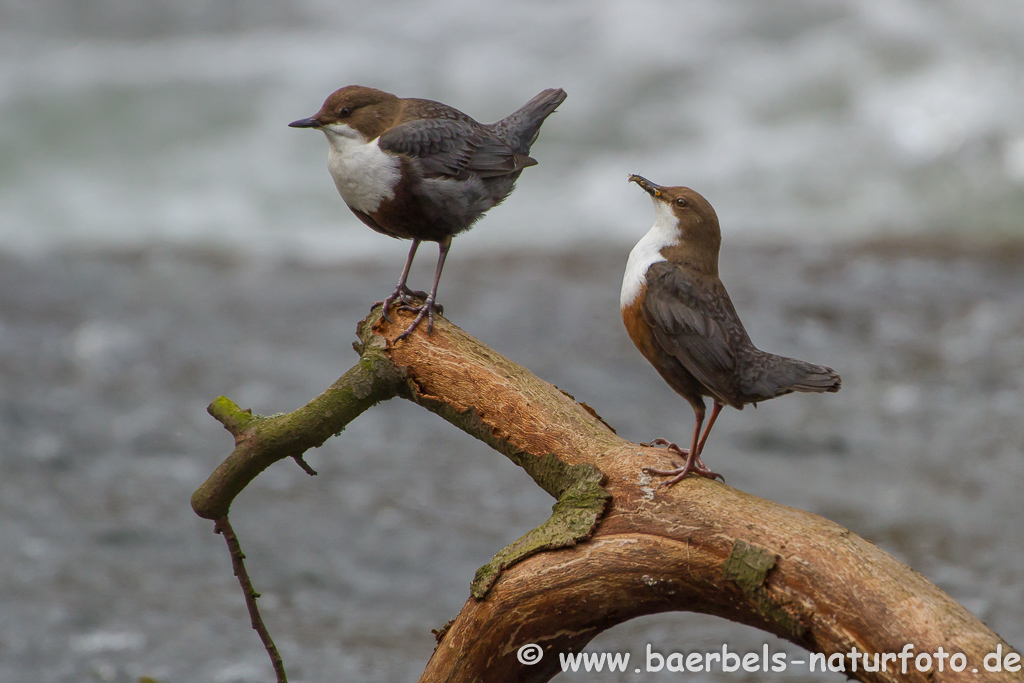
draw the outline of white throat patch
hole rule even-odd
[[[654,264],[666,260],[660,253],[661,249],[677,244],[679,240],[678,219],[664,201],[654,198],[656,216],[655,223],[631,251],[628,258],[620,292],[620,308],[624,309],[635,301],[646,281],[647,270]]]
[[[359,132],[346,125],[335,123],[323,129],[329,143],[328,168],[342,197],[350,207],[365,213],[376,211],[382,201],[394,198],[394,188],[400,180],[400,159],[385,152],[379,147],[377,138],[368,142]]]

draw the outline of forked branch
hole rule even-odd
[[[503,550],[476,575],[469,600],[444,631],[420,681],[547,681],[559,671],[558,653],[578,652],[600,632],[634,617],[672,610],[704,612],[763,629],[819,653],[899,653],[910,643],[916,652],[963,653],[966,669],[918,671],[912,662],[906,674],[892,661],[884,671],[846,671],[861,681],[978,681],[978,676],[991,681],[1024,681],[1022,671],[991,673],[982,669],[984,657],[1001,646],[1004,658],[1015,650],[932,583],[869,542],[819,516],[770,502],[703,478],[690,477],[671,488],[659,488],[641,468],[669,465],[665,450],[643,447],[620,438],[592,409],[493,351],[442,318],[428,337],[423,330],[397,344],[392,341],[410,321],[402,313],[388,326],[376,311],[359,326],[361,361],[324,394],[294,413],[266,418],[251,415],[221,397],[209,409],[236,437],[236,449],[193,496],[193,508],[210,520],[225,516],[233,498],[261,471],[277,460],[294,457],[321,443],[375,403],[398,395],[423,406],[512,459],[557,499],[551,520]],[[520,646],[537,643],[546,655],[533,665],[523,665],[516,656]]]

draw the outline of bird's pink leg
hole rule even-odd
[[[443,312],[443,307],[435,303],[439,281],[451,242],[451,236],[439,243],[439,255],[433,285],[429,294],[421,305],[416,305],[411,303],[403,303],[399,306],[399,310],[418,312],[417,316],[408,328],[395,338],[396,342],[408,337],[426,316],[428,323],[428,335],[432,330],[435,312],[439,313]]]
[[[702,430],[705,414],[703,406],[695,409],[695,425],[690,449],[681,449],[677,445],[662,439],[655,439],[650,445],[666,445],[670,451],[686,457],[684,464],[680,464],[673,460],[676,470],[662,470],[654,468],[643,468],[645,472],[660,476],[669,476],[673,478],[663,482],[661,486],[671,486],[680,481],[688,474],[692,472],[701,476],[714,479],[719,478],[724,482],[724,477],[708,468],[699,457],[711,429],[724,405],[715,400],[709,421],[702,435]]]
[[[405,285],[417,250],[421,242],[420,240],[414,239],[398,284],[393,293],[382,301],[377,301],[371,306],[371,310],[378,305],[382,305],[382,314],[385,320],[390,323],[391,321],[387,314],[391,304],[397,300],[403,304],[410,304],[412,296],[417,296],[425,299],[428,295],[424,292],[411,290]]]
[[[719,474],[712,472],[703,462],[700,457],[711,430],[724,406],[725,405],[716,400],[714,401],[712,411],[708,423],[705,428],[703,434],[697,447],[697,452],[696,463],[698,468],[709,471],[715,478],[721,478],[724,483],[724,478]]]

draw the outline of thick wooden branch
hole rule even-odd
[[[861,681],[1024,681],[1022,672],[986,673],[983,658],[1001,646],[1004,657],[1015,650],[929,581],[867,541],[821,517],[767,501],[704,478],[691,477],[666,490],[641,471],[644,466],[668,467],[666,451],[625,441],[589,408],[440,319],[429,337],[421,331],[396,345],[392,341],[411,319],[400,313],[393,326],[382,322],[377,312],[360,326],[362,361],[321,397],[296,413],[275,418],[255,418],[220,398],[210,409],[236,437],[236,450],[193,497],[193,505],[201,516],[217,518],[246,483],[274,460],[300,456],[377,401],[398,395],[422,405],[511,458],[558,499],[552,520],[503,551],[479,573],[463,610],[439,636],[439,643],[421,681],[547,681],[558,672],[558,653],[579,652],[597,633],[633,617],[676,609],[717,615],[771,632],[818,653],[900,653],[909,643],[917,653],[964,653],[967,669],[920,672],[912,665],[905,675],[894,662],[884,671],[846,671]],[[537,664],[523,665],[516,659],[520,645],[539,644],[546,654]]]

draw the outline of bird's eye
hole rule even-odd
[[[680,207],[683,207],[687,205],[687,201],[684,197],[680,197],[675,200],[676,205]]]
[[[337,118],[345,118],[349,117],[352,113],[352,109],[347,106],[340,108],[337,112]]]

